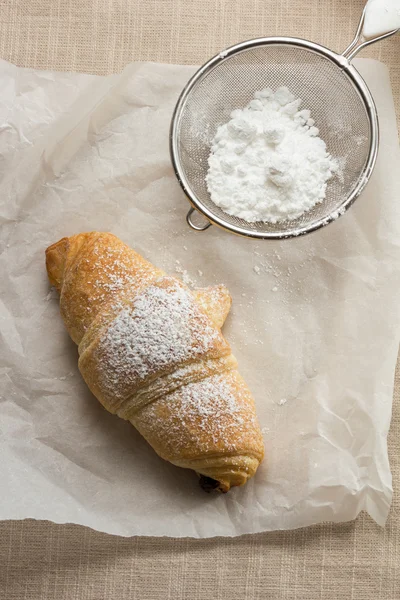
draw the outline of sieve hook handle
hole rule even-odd
[[[190,227],[196,231],[204,231],[209,228],[212,224],[212,223],[208,221],[203,225],[198,225],[192,220],[192,216],[195,211],[197,215],[198,214],[193,207],[192,207],[187,214],[186,219]]]
[[[369,45],[384,39],[393,35],[399,31],[399,29],[395,29],[387,32],[378,36],[367,39],[363,36],[363,30],[366,14],[367,5],[365,6],[353,41],[351,43],[341,55],[351,63],[352,60],[360,50]]]

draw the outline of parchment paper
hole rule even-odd
[[[391,482],[386,441],[391,412],[394,370],[399,340],[399,247],[400,231],[398,139],[387,69],[372,60],[356,62],[369,84],[378,104],[381,126],[381,148],[377,168],[367,190],[348,214],[322,231],[300,239],[276,243],[240,239],[213,227],[202,234],[191,231],[184,220],[189,205],[173,175],[168,152],[168,128],[174,102],[194,68],[151,64],[132,64],[121,75],[104,78],[75,74],[36,72],[0,63],[1,256],[0,347],[0,519],[34,518],[83,524],[102,531],[126,536],[135,534],[203,537],[299,527],[325,520],[350,521],[364,508],[382,526],[386,519],[391,499]],[[77,369],[77,349],[68,338],[59,315],[57,298],[48,286],[44,263],[44,249],[60,237],[91,229],[112,231],[156,264],[173,274],[185,268],[200,287],[223,281],[233,293],[233,310],[224,329],[255,397],[265,439],[266,459],[253,481],[225,496],[206,495],[198,486],[195,475],[162,462],[128,423],[108,414],[89,393]]]

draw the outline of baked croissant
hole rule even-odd
[[[199,473],[202,487],[226,492],[233,486],[243,485],[256,471],[263,457],[263,442],[251,393],[237,370],[237,363],[220,329],[230,309],[231,299],[224,285],[192,291],[179,280],[160,271],[112,234],[92,232],[64,238],[46,250],[46,265],[49,278],[60,294],[60,309],[66,327],[72,339],[79,347],[79,369],[90,389],[107,410],[131,422],[162,458],[180,467],[192,469]]]

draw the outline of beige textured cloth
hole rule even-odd
[[[400,600],[400,506],[399,493],[400,471],[400,374],[398,370],[393,419],[389,440],[389,445],[395,492],[390,518],[385,529],[380,529],[364,514],[356,522],[339,526],[327,524],[297,531],[203,541],[141,538],[125,539],[108,536],[80,527],[28,521],[0,523],[0,600],[118,600],[129,599],[152,600],[222,598],[276,600]],[[22,66],[45,69],[74,70],[103,74],[119,71],[130,61],[139,60],[199,64],[219,50],[237,41],[263,35],[284,34],[309,38],[337,50],[344,49],[351,39],[363,6],[363,0],[193,0],[0,0],[0,57]],[[363,55],[377,58],[389,65],[397,109],[400,118],[400,35],[365,51]]]

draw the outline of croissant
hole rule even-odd
[[[175,465],[197,471],[204,490],[217,489],[225,493],[233,486],[243,485],[256,471],[263,457],[263,442],[251,393],[237,370],[237,363],[220,330],[230,309],[231,297],[223,285],[193,291],[176,278],[166,275],[110,233],[89,232],[64,238],[46,249],[46,266],[49,279],[59,292],[61,314],[71,338],[78,346],[80,372],[92,392],[108,411],[130,421],[161,457]]]

